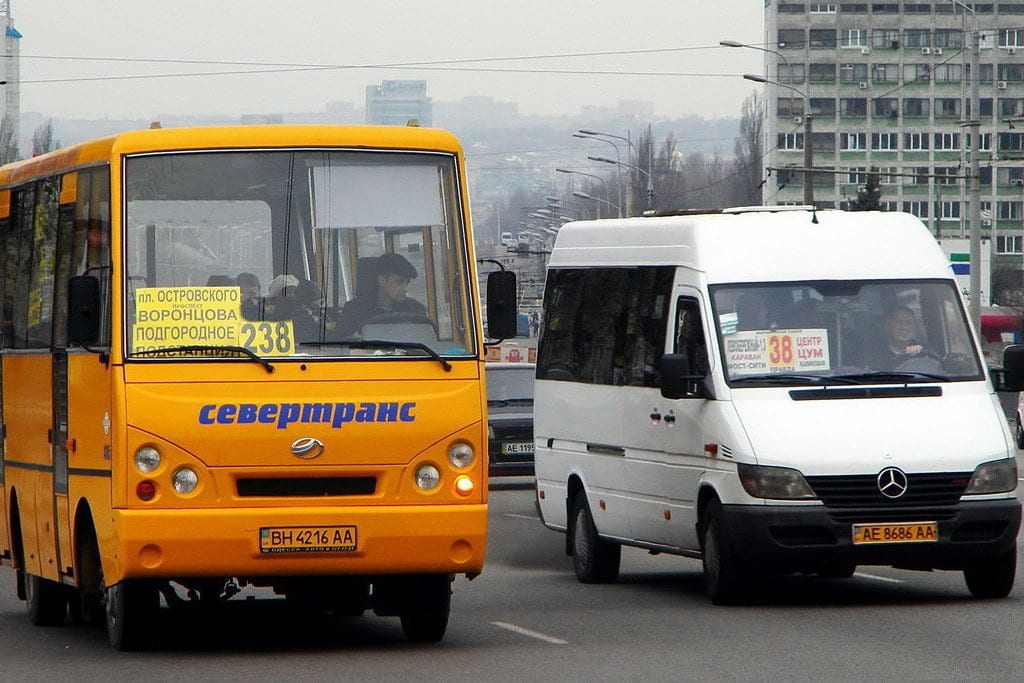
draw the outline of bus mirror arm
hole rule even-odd
[[[683,354],[664,354],[658,363],[661,376],[661,396],[670,399],[688,399],[693,398],[714,399],[714,391],[707,374],[693,374],[691,370],[691,364],[688,357]]]

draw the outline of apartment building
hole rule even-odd
[[[980,35],[980,143],[978,147],[982,201],[982,236],[995,238],[996,259],[1012,262],[1024,249],[1024,0],[983,4],[944,0],[932,2],[818,3],[766,0],[765,36],[768,166],[803,168],[806,113],[811,113],[813,166],[830,170],[814,174],[812,182],[815,205],[845,208],[873,170],[879,175],[884,209],[909,211],[922,218],[938,236],[967,236],[970,128],[965,125],[971,118],[970,51],[974,34]],[[765,204],[798,204],[804,201],[804,174],[799,171],[774,171],[765,185]]]

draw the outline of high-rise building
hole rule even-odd
[[[1024,144],[1024,0],[983,4],[955,0],[827,3],[766,0],[765,43],[768,166],[803,168],[807,112],[811,115],[813,166],[834,171],[815,173],[812,183],[815,205],[842,207],[854,200],[872,170],[880,178],[882,209],[908,211],[922,218],[939,237],[967,236],[970,121],[973,114],[980,122],[979,154],[983,237],[994,236],[996,254],[1017,255],[1024,253],[1022,222],[1024,218]],[[774,171],[765,185],[765,204],[799,204],[804,202],[804,173],[799,171]],[[973,35],[980,35],[980,100],[977,114],[971,113],[970,55]]]
[[[422,126],[433,126],[432,99],[426,96],[427,83],[423,80],[385,80],[379,85],[371,85],[366,87],[366,122],[370,124],[391,125],[407,125],[410,120],[416,120]]]
[[[22,34],[15,28],[11,14],[10,0],[0,0],[0,18],[3,22],[4,35],[3,44],[4,52],[0,60],[0,81],[2,81],[3,96],[0,100],[0,120],[7,119],[7,124],[14,132],[16,140],[17,136],[20,114],[20,41]]]

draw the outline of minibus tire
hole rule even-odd
[[[1019,414],[1016,419],[1016,444],[1019,449],[1024,449],[1024,424],[1023,426]]]
[[[26,603],[30,622],[35,626],[47,627],[60,625],[64,623],[68,610],[68,593],[61,584],[35,575],[26,573],[25,580]]]
[[[580,491],[573,500],[571,518],[571,544],[574,570],[578,580],[583,583],[602,583],[613,582],[618,578],[621,556],[621,545],[601,538],[598,534],[584,491]]]
[[[973,597],[983,599],[1005,598],[1013,588],[1015,577],[1017,549],[1015,544],[1011,551],[1001,556],[980,562],[964,570],[964,577],[968,588]]]
[[[406,588],[405,603],[400,616],[403,632],[407,640],[420,643],[437,642],[442,640],[446,632],[450,612],[452,576],[445,574],[415,577]]]
[[[716,605],[727,605],[739,603],[746,595],[750,577],[742,562],[733,552],[728,528],[724,521],[721,503],[716,499],[712,499],[705,508],[705,521],[703,525],[703,555],[702,560],[706,591],[712,603]]]
[[[121,651],[135,651],[145,648],[151,641],[153,618],[159,606],[159,594],[154,584],[143,580],[126,579],[106,589],[105,618],[110,645]]]

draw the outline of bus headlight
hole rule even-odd
[[[1008,458],[980,464],[975,470],[972,477],[963,494],[979,494],[1000,493],[1012,491],[1017,486],[1017,466],[1014,458]]]
[[[451,445],[448,451],[448,458],[453,467],[460,469],[467,467],[472,464],[475,456],[473,449],[469,444],[461,442]]]
[[[198,476],[196,472],[188,467],[182,467],[175,471],[172,477],[172,485],[175,491],[180,494],[185,495],[192,493],[196,488],[198,484]]]
[[[160,452],[155,448],[151,446],[145,446],[140,448],[135,452],[134,459],[135,466],[140,473],[146,474],[151,473],[159,467],[161,460]]]
[[[425,491],[436,489],[440,482],[440,471],[433,465],[426,464],[419,467],[415,473],[415,483],[418,488]]]
[[[757,498],[774,499],[801,499],[816,498],[801,472],[795,469],[779,467],[774,467],[738,464],[738,474],[744,489],[750,495]]]

